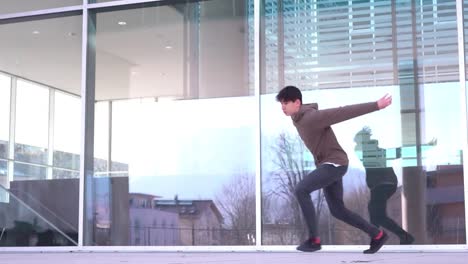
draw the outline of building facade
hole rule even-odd
[[[387,109],[332,126],[351,161],[344,179],[346,205],[367,218],[368,191],[364,167],[392,168],[398,179],[397,191],[387,204],[388,214],[417,239],[413,245],[399,245],[397,237],[391,237],[389,250],[400,250],[467,249],[467,179],[464,168],[467,145],[467,109],[466,64],[468,0],[213,0],[195,1],[153,0],[16,0],[0,2],[0,249],[34,250],[39,247],[72,249],[145,246],[166,250],[190,250],[200,248],[242,249],[293,248],[307,235],[306,227],[293,191],[296,184],[315,167],[313,157],[302,144],[289,119],[283,115],[274,95],[285,85],[295,85],[302,89],[305,103],[317,102],[322,109],[377,100],[387,93],[393,95],[393,104]],[[367,244],[369,239],[360,232],[336,220],[330,215],[322,191],[313,192],[323,243],[341,248]]]

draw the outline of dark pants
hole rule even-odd
[[[371,196],[368,207],[371,223],[377,226],[381,226],[392,232],[400,237],[404,236],[406,233],[397,223],[387,216],[386,207],[388,199],[395,193],[396,189],[396,185],[386,184],[388,185],[383,185],[377,186],[371,190]]]
[[[343,185],[342,178],[347,170],[347,166],[342,166],[336,167],[330,164],[324,164],[319,166],[313,171],[305,177],[302,181],[297,184],[295,192],[309,230],[309,237],[318,237],[317,227],[317,223],[314,206],[310,194],[314,191],[323,188],[325,197],[331,214],[336,218],[367,233],[372,237],[377,236],[380,231],[377,227],[372,225],[355,213],[354,213],[346,208],[343,201]]]

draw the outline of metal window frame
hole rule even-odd
[[[464,27],[463,0],[456,0],[456,20],[457,25],[459,66],[459,79],[461,92],[462,96],[461,95],[462,115],[461,126],[463,138],[462,141],[462,153],[468,153],[468,116],[467,95],[466,79],[465,42]],[[468,206],[466,202],[466,197],[468,197],[468,160],[464,154],[463,165],[464,183],[465,225],[465,231],[466,243],[465,248],[468,249],[468,221],[465,219],[468,215]]]
[[[9,131],[9,138],[8,161],[8,177],[7,188],[9,188],[9,181],[13,181],[14,175],[14,159],[15,139],[16,117],[16,110],[17,88],[17,77],[10,77],[10,108]]]
[[[84,235],[84,231],[89,223],[85,221],[88,213],[86,207],[86,200],[89,195],[87,186],[89,186],[88,179],[93,177],[94,116],[95,90],[94,80],[95,58],[93,43],[95,35],[95,13],[115,10],[141,7],[141,4],[157,5],[169,2],[168,0],[123,0],[100,3],[91,3],[87,0],[83,0],[83,4],[72,6],[0,15],[0,25],[11,23],[77,15],[82,15],[82,54],[81,81],[82,119],[80,176],[79,193],[79,232],[78,246],[68,247],[22,247],[0,248],[0,252],[68,252],[72,251],[101,252],[169,252],[177,252],[181,251],[190,252],[256,252],[260,251],[271,252],[295,252],[295,246],[268,246],[262,245],[261,189],[261,140],[260,136],[261,128],[261,88],[263,84],[261,78],[262,70],[261,23],[261,5],[265,2],[261,0],[254,0],[254,82],[258,124],[256,128],[257,137],[255,142],[256,158],[256,236],[256,243],[252,246],[84,246],[90,242]],[[456,0],[457,16],[460,87],[462,91],[462,102],[464,119],[462,124],[463,132],[465,136],[462,140],[464,154],[468,150],[467,121],[468,113],[465,68],[465,59],[463,21],[463,0]],[[389,252],[466,252],[468,245],[468,244],[446,245],[408,245],[404,246],[394,245],[385,246],[382,251]],[[12,75],[10,99],[10,145],[8,167],[9,177],[13,174],[14,146],[12,151],[11,146],[14,142],[15,128],[16,88],[16,77]],[[368,247],[364,245],[331,245],[323,247],[323,251],[334,252],[358,252]],[[464,195],[468,198],[468,159],[464,159]],[[468,214],[468,204],[465,198],[465,219]],[[465,229],[468,234],[468,221],[465,220]]]
[[[52,88],[48,88],[49,97],[48,120],[48,140],[47,165],[48,165],[46,178],[49,179],[53,179],[53,174],[54,154],[54,150],[55,120],[55,92]]]

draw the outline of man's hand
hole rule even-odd
[[[392,96],[388,94],[386,94],[386,95],[377,101],[378,106],[379,110],[385,108],[391,104],[392,102]]]

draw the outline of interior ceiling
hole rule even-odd
[[[184,97],[184,20],[183,11],[185,4],[176,6],[163,6],[98,13],[96,27],[96,100],[101,100],[148,97]],[[0,25],[0,72],[11,74],[78,95],[81,89],[82,31],[82,15]],[[203,65],[199,71],[208,72],[214,77],[205,78],[205,82],[213,86],[212,90],[206,92],[220,96],[245,94],[246,81],[241,78],[236,78],[237,82],[230,80],[237,74],[233,71],[239,71],[239,75],[243,74],[245,35],[243,18],[237,17],[244,12],[232,3],[243,1],[225,0],[202,2],[200,38]],[[229,83],[224,86],[231,92],[220,92],[219,82]],[[44,1],[44,5],[55,7],[59,1]],[[20,0],[14,3],[24,4],[35,1]],[[3,8],[13,1],[0,4]]]
[[[168,6],[153,8],[147,8],[143,10],[129,10],[97,14],[96,55],[96,100],[110,99],[106,96],[112,94],[114,98],[126,98],[130,96],[128,86],[125,92],[119,94],[116,88],[129,83],[139,76],[144,76],[145,68],[151,68],[167,66],[160,70],[161,75],[168,76],[166,72],[175,68],[182,70],[181,60],[183,37],[183,18],[177,10]],[[0,42],[0,71],[12,74],[79,95],[81,87],[81,66],[82,16],[75,16],[11,24],[0,25],[0,34],[3,38]],[[155,90],[146,94],[142,93],[138,96],[156,96]],[[161,61],[169,62],[161,66]],[[124,21],[127,25],[118,25]],[[155,81],[155,75],[151,78]]]

